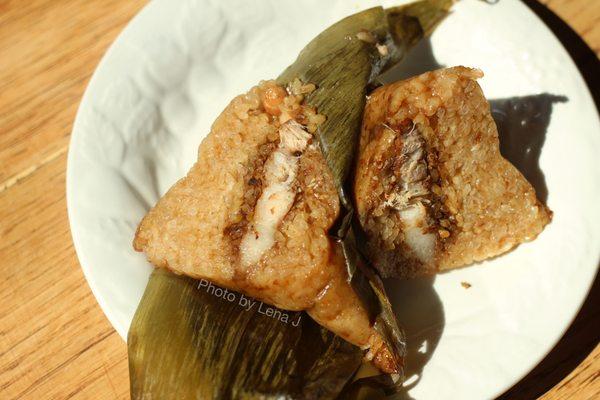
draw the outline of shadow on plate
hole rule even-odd
[[[406,381],[402,392],[392,398],[399,400],[407,400],[412,398],[407,393],[418,384],[422,376],[424,367],[431,358],[438,344],[445,325],[445,317],[442,303],[433,286],[435,277],[425,277],[406,281],[390,280],[385,281],[386,290],[394,307],[396,315],[406,335],[407,343],[407,350],[405,372]]]
[[[597,275],[593,285],[584,304],[578,313],[574,321],[558,343],[544,359],[524,378],[501,396],[497,400],[505,400],[519,398],[537,398],[554,387],[572,372],[594,349],[600,342],[600,310],[598,306],[600,302],[600,276]],[[590,90],[597,109],[600,109],[600,61],[593,50],[563,21],[545,6],[534,0],[523,0],[525,4],[537,14],[546,24],[561,42],[577,66]]]
[[[515,166],[535,188],[538,198],[545,203],[548,195],[548,191],[544,175],[539,166],[539,159],[544,142],[554,103],[567,101],[566,97],[544,93],[537,95],[490,100],[491,111],[497,126],[500,140],[500,150],[503,156]]]
[[[408,78],[430,71],[444,67],[445,66],[438,63],[433,54],[431,42],[429,38],[426,38],[421,41],[408,53],[403,61],[382,75],[381,80],[385,83],[389,83]]]

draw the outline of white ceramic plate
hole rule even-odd
[[[516,0],[504,0],[493,6],[474,0],[460,2],[431,38],[411,56],[397,77],[436,67],[433,57],[446,66],[462,64],[481,68],[487,74],[480,82],[488,99],[509,99],[492,103],[501,127],[505,153],[533,180],[541,194],[547,186],[547,202],[555,213],[553,223],[535,240],[502,257],[431,279],[390,285],[391,295],[410,339],[408,394],[417,399],[487,399],[502,393],[532,369],[556,343],[579,309],[596,274],[600,251],[600,209],[596,203],[600,193],[600,124],[590,94],[571,59],[548,29],[528,8]],[[130,22],[100,63],[84,96],[74,126],[68,162],[67,187],[69,214],[76,251],[93,293],[116,330],[124,338],[151,270],[143,255],[133,252],[131,243],[137,224],[148,209],[194,162],[197,147],[217,115],[234,96],[243,92],[260,80],[276,76],[312,37],[339,18],[376,4],[397,5],[398,1],[197,0],[155,0]],[[460,285],[463,281],[473,285],[468,290]]]

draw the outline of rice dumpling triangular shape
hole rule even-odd
[[[535,190],[519,171],[501,156],[497,129],[490,112],[490,107],[475,79],[482,77],[481,71],[463,67],[455,67],[429,72],[410,79],[381,87],[371,94],[365,109],[355,181],[355,197],[359,218],[367,237],[366,251],[382,275],[404,278],[430,274],[455,268],[501,254],[526,241],[533,240],[551,220],[552,212],[536,198]]]
[[[316,141],[310,131],[323,118],[297,101],[301,96],[290,94],[270,80],[234,99],[215,122],[210,133],[200,146],[198,160],[186,177],[175,184],[141,222],[133,245],[137,250],[144,251],[152,263],[192,277],[205,279],[286,310],[305,310],[319,322],[353,344],[371,349],[373,357],[392,361],[379,335],[371,326],[368,315],[348,282],[343,258],[327,234],[339,214],[339,201],[334,181]],[[313,89],[308,85],[297,85],[300,91]],[[392,372],[395,368],[392,362],[384,368]]]

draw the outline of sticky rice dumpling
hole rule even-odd
[[[325,118],[314,109],[302,104],[303,97],[315,89],[312,84],[304,84],[298,80],[285,89],[272,81],[266,81],[233,100],[216,120],[211,131],[199,148],[198,160],[186,177],[175,184],[141,222],[134,241],[134,249],[145,252],[151,264],[193,277],[207,279],[217,284],[243,293],[286,310],[305,310],[320,323],[350,342],[371,351],[369,358],[375,358],[384,369],[393,372],[395,362],[376,331],[372,328],[366,312],[348,282],[342,254],[338,253],[327,233],[338,216],[340,206],[335,184],[313,134]]]
[[[482,77],[482,71],[461,67],[456,67],[429,72],[413,78],[382,87],[371,94],[365,109],[355,181],[355,200],[360,222],[367,236],[366,250],[375,266],[384,277],[412,277],[452,269],[501,254],[526,241],[533,240],[551,220],[552,212],[537,199],[533,188],[516,168],[500,155],[497,129],[490,112],[490,107],[475,79]]]

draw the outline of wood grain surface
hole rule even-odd
[[[95,300],[82,274],[71,242],[65,202],[65,171],[69,137],[76,110],[88,80],[104,52],[125,25],[145,4],[146,0],[0,0],[0,399],[129,399],[129,386],[126,346],[108,322]],[[600,399],[600,348],[598,344],[600,291],[598,279],[588,301],[561,342],[531,374],[502,397],[508,399]],[[553,29],[563,30],[563,38],[579,65],[590,68],[588,84],[598,84],[600,43],[600,0],[541,0],[572,27],[584,41],[553,14],[533,0],[526,0],[530,7],[543,14]]]

